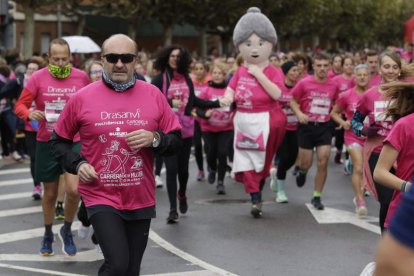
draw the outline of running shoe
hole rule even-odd
[[[179,218],[178,214],[176,210],[172,210],[171,212],[170,210],[169,216],[167,218],[167,224],[173,224],[178,222],[178,218]]]
[[[15,150],[12,154],[13,159],[16,161],[20,161],[22,158],[22,156],[16,151]]]
[[[223,182],[224,181],[218,181],[218,183],[216,187],[216,191],[218,195],[224,195],[226,194],[225,189]]]
[[[162,188],[163,186],[163,182],[161,176],[157,175],[155,177],[156,188]]]
[[[366,197],[370,197],[371,193],[367,190],[364,190],[364,196]]]
[[[276,177],[277,169],[275,168],[271,168],[270,171],[270,179],[271,177],[270,184],[270,188],[273,192],[277,193],[277,181]]]
[[[216,178],[216,172],[211,170],[210,169],[208,176],[208,181],[211,185],[212,184],[215,182]]]
[[[58,234],[59,237],[62,243],[62,250],[64,254],[71,256],[75,256],[77,252],[76,246],[74,243],[72,233],[69,231],[64,231],[64,226],[62,226]]]
[[[315,209],[320,210],[324,210],[324,206],[321,201],[321,198],[319,197],[313,197],[311,201],[311,203]]]
[[[181,213],[181,214],[185,214],[187,212],[188,208],[187,197],[185,195],[183,196],[178,195],[179,205],[179,209]]]
[[[81,223],[77,231],[78,235],[79,238],[81,239],[85,239],[90,235],[91,231],[91,227],[89,226],[83,226]]]
[[[353,198],[353,202],[355,206],[355,211],[358,216],[366,216],[368,213],[366,206],[366,204],[365,200],[361,199],[362,200],[358,200],[355,198]]]
[[[256,218],[261,218],[262,216],[262,203],[253,203],[251,208],[251,212],[250,212],[253,217]]]
[[[43,237],[42,242],[42,246],[39,252],[40,255],[47,256],[53,256],[54,254],[54,252],[52,246],[53,241],[54,243],[54,238],[53,234],[51,235],[46,235],[46,233]]]
[[[201,171],[198,171],[197,177],[197,181],[203,181],[205,180],[205,176],[204,171],[200,170]]]
[[[286,194],[285,191],[281,190],[282,191],[278,191],[276,197],[276,202],[279,203],[288,203],[288,199]]]
[[[35,186],[33,190],[32,196],[34,200],[39,200],[41,199],[42,189],[40,185],[36,186]]]
[[[64,210],[62,205],[58,204],[56,207],[56,212],[55,210],[56,216],[55,214],[55,219],[60,220],[64,220],[65,216],[64,218]]]
[[[306,176],[307,174],[301,171],[300,170],[296,176],[296,183],[298,187],[303,187],[306,181]]]

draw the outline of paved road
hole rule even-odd
[[[226,177],[227,196],[217,196],[213,185],[195,180],[196,165],[192,161],[188,192],[189,202],[189,212],[175,225],[166,225],[165,220],[169,209],[166,188],[157,190],[157,217],[152,223],[150,239],[143,261],[141,275],[189,275],[193,276],[220,275],[273,275],[306,276],[319,275],[354,276],[359,274],[367,263],[371,261],[379,238],[379,228],[377,224],[378,205],[373,199],[367,198],[370,218],[360,219],[353,214],[352,193],[349,175],[344,177],[341,166],[330,163],[328,179],[322,202],[328,207],[323,211],[316,211],[305,204],[309,202],[312,191],[312,182],[315,171],[311,169],[307,184],[301,189],[297,188],[289,172],[287,183],[288,204],[276,204],[267,184],[264,197],[264,217],[258,220],[251,217],[249,211],[248,197],[244,192],[241,185]],[[7,164],[0,169],[0,275],[95,275],[102,261],[102,255],[96,251],[90,240],[81,240],[74,236],[80,253],[75,257],[62,256],[60,240],[54,243],[56,256],[50,257],[42,257],[37,254],[43,232],[40,202],[31,200],[30,196],[32,188],[27,164]]]

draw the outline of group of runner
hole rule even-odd
[[[274,82],[281,91],[280,103],[287,121],[285,133],[270,170],[270,188],[275,194],[277,203],[288,203],[288,197],[285,190],[287,171],[294,166],[297,187],[305,186],[308,171],[312,165],[314,151],[316,155],[317,167],[311,203],[318,210],[325,209],[321,198],[327,175],[333,135],[337,149],[334,159],[336,163],[345,163],[347,172],[352,174],[350,182],[355,195],[353,199],[356,215],[363,216],[368,213],[363,193],[367,190],[380,202],[380,226],[384,231],[402,195],[394,190],[408,191],[411,179],[405,179],[402,185],[381,185],[382,181],[374,172],[384,141],[399,149],[400,143],[389,136],[392,125],[397,120],[386,112],[390,102],[389,90],[398,89],[387,85],[413,76],[413,71],[395,50],[388,50],[381,53],[367,51],[365,60],[356,61],[355,55],[349,54],[329,56],[321,53],[315,54],[310,61],[304,53],[292,53],[287,60],[282,61],[280,55],[272,55],[269,64],[274,67],[271,72]],[[234,126],[235,106],[230,106],[221,100],[229,96],[226,88],[237,89],[236,79],[244,72],[234,72],[244,62],[235,57],[221,58],[208,62],[193,60],[187,49],[180,46],[171,46],[162,50],[154,62],[154,70],[159,73],[150,80],[164,95],[181,125],[181,150],[166,155],[160,149],[156,159],[166,164],[166,183],[170,204],[167,223],[177,223],[179,218],[178,210],[184,215],[189,208],[186,193],[189,176],[189,158],[194,144],[198,169],[197,180],[216,184],[217,195],[226,195],[225,175],[232,170],[234,145],[242,148],[250,145],[240,137],[234,138]],[[79,206],[78,182],[92,181],[96,176],[94,172],[82,165],[84,161],[78,158],[82,141],[79,135],[75,135],[70,146],[74,155],[64,159],[59,148],[48,143],[59,117],[70,97],[91,83],[103,79],[103,64],[99,61],[90,61],[84,71],[71,67],[69,47],[63,39],[56,39],[51,42],[47,67],[41,68],[39,60],[35,58],[28,61],[26,73],[21,81],[16,80],[15,86],[20,85],[16,95],[0,93],[4,97],[18,99],[14,107],[16,115],[27,122],[26,135],[34,181],[33,198],[40,199],[41,194],[45,229],[40,254],[47,256],[55,254],[52,245],[54,241],[52,226],[58,200],[59,178],[66,182],[64,204],[58,204],[64,211],[64,222],[58,234],[62,242],[63,251],[70,256],[78,253],[72,235],[71,226]],[[100,213],[102,209],[87,209],[92,205],[91,201],[81,204],[78,216],[82,223],[77,235],[85,239],[91,229],[90,215]],[[126,55],[105,56],[106,63],[116,64],[120,61],[126,65],[136,58],[134,54]],[[257,196],[251,192],[253,205],[251,213],[255,218],[262,217],[261,192]],[[114,143],[106,151],[109,172],[112,160],[118,160],[114,153],[120,146]],[[134,78],[149,81],[149,73],[142,69],[142,64],[138,62]],[[120,215],[125,216],[152,218],[154,214],[152,207],[140,213]],[[158,188],[163,186],[159,165],[154,175]],[[107,79],[104,84],[114,89],[125,89]],[[381,169],[391,170],[392,165],[380,159]],[[163,133],[155,134],[152,146],[158,148],[157,139],[163,137]],[[117,136],[124,135],[116,128],[110,135]],[[206,153],[207,167],[205,172],[202,152]],[[345,149],[347,162],[342,160],[343,144]],[[104,112],[101,116],[111,117],[117,115]],[[106,136],[99,136],[100,142],[106,143]],[[95,215],[95,224],[100,225],[105,219],[97,220]],[[236,175],[236,180],[243,181]],[[69,131],[60,129],[61,133]]]

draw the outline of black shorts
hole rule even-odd
[[[332,137],[332,126],[329,122],[323,123],[314,122],[310,122],[307,124],[298,124],[298,142],[299,148],[308,149],[312,149],[319,146],[326,145],[331,145]]]

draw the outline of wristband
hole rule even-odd
[[[410,188],[411,187],[411,183],[406,181],[403,181],[400,191],[401,189],[401,192],[407,192]]]

